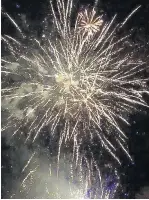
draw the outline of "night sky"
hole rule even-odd
[[[131,155],[134,161],[133,163],[128,160],[125,155],[120,152],[120,157],[122,161],[122,166],[117,165],[118,170],[121,175],[122,186],[124,190],[121,195],[119,193],[120,198],[135,198],[136,193],[140,192],[140,189],[146,186],[149,186],[149,109],[145,108],[138,108],[138,112],[130,116],[130,126],[128,131],[129,133],[128,138],[130,155]],[[101,9],[106,17],[106,18],[111,19],[114,14],[117,13],[117,22],[122,22],[125,18],[133,9],[139,5],[143,5],[142,6],[127,23],[123,31],[127,33],[129,30],[133,29],[131,38],[132,42],[137,43],[144,45],[144,49],[142,53],[142,57],[145,57],[146,61],[149,63],[149,9],[149,1],[147,0],[100,0]],[[30,20],[34,27],[34,29],[38,30],[39,37],[42,30],[41,22],[44,18],[46,14],[48,5],[48,0],[2,0],[2,9],[7,12],[20,24],[19,18],[23,13]],[[7,189],[6,187],[5,180],[10,176],[12,172],[10,166],[11,153],[12,149],[6,142],[4,137],[2,137],[2,197],[4,197]],[[2,34],[8,34],[15,37],[16,32],[14,27],[13,27],[8,19],[2,15]],[[87,0],[83,0],[79,3],[85,5],[91,4],[94,2]],[[149,98],[147,95],[143,97],[149,105]],[[5,54],[2,44],[2,55]],[[109,158],[106,154],[105,159]],[[45,147],[49,144],[46,142]],[[113,160],[113,165],[116,165]]]

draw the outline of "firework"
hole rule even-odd
[[[101,17],[101,16],[96,17],[96,13],[95,9],[89,10],[90,9],[85,9],[85,10],[79,13],[78,16],[78,26],[79,30],[81,33],[82,34],[86,35],[86,33],[89,38],[93,36],[95,33],[99,32],[103,23],[103,21]]]
[[[59,198],[75,198],[79,199],[100,198],[113,198],[118,195],[121,187],[120,181],[119,174],[117,169],[113,167],[109,161],[102,162],[101,154],[98,155],[98,160],[90,150],[80,154],[78,161],[78,163],[74,162],[72,153],[62,150],[61,156],[57,164],[57,156],[55,152],[55,145],[58,142],[52,140],[48,142],[48,145],[40,145],[45,141],[46,141],[45,137],[38,137],[36,141],[28,146],[28,144],[24,144],[23,134],[20,138],[16,137],[9,141],[7,141],[7,146],[9,143],[9,150],[3,153],[7,155],[7,159],[5,157],[5,161],[2,158],[2,171],[3,177],[2,181],[3,193],[3,198],[17,198],[21,199],[28,198],[34,199],[42,198],[40,199]],[[8,140],[9,140],[10,133],[8,133]],[[8,172],[6,171],[9,170],[9,175],[7,176]],[[7,160],[7,167],[5,164]]]
[[[125,41],[129,41],[127,36],[117,39],[116,33],[117,27],[113,28],[114,18],[110,23],[102,21],[100,17],[94,19],[95,13],[94,7],[90,13],[86,11],[76,18],[76,22],[72,27],[71,17],[73,6],[73,0],[68,0],[67,4],[62,0],[57,1],[57,2],[57,13],[54,9],[52,2],[51,3],[54,30],[57,32],[57,36],[53,36],[53,32],[50,37],[45,37],[42,42],[32,37],[26,38],[23,33],[10,16],[9,17],[17,29],[24,39],[18,40],[7,35],[2,37],[11,55],[11,56],[2,59],[2,108],[6,110],[6,107],[9,115],[7,125],[2,129],[5,129],[13,124],[16,128],[13,135],[21,131],[24,125],[28,139],[33,137],[33,142],[35,140],[44,127],[49,127],[51,136],[55,136],[59,132],[60,136],[59,143],[58,156],[60,155],[62,143],[66,147],[69,142],[73,142],[73,151],[74,157],[78,160],[80,147],[85,139],[89,140],[92,144],[94,138],[97,137],[103,147],[120,163],[120,161],[116,154],[117,152],[117,145],[130,157],[126,143],[127,138],[120,126],[120,122],[128,124],[127,115],[135,109],[137,105],[146,106],[146,104],[142,98],[142,93],[147,92],[146,85],[146,80],[141,78],[140,74],[145,70],[145,63],[138,58],[135,57],[131,47],[129,47],[130,51],[126,50],[125,45]],[[86,24],[92,21],[92,26],[86,26]],[[85,35],[80,30],[85,29]],[[28,45],[25,44],[28,39]],[[88,38],[91,33],[92,37]]]
[[[39,152],[37,157],[37,152],[32,154],[30,158],[27,162],[23,168],[19,179],[17,185],[15,182],[16,187],[12,187],[10,194],[11,198],[72,198],[86,199],[93,198],[100,198],[104,199],[110,198],[114,198],[115,195],[120,185],[119,178],[117,171],[111,173],[111,168],[106,167],[106,173],[104,176],[98,168],[94,169],[96,165],[93,160],[89,161],[86,157],[82,156],[77,166],[73,163],[71,158],[72,154],[62,155],[57,169],[57,165],[56,158],[48,156],[48,159],[43,156],[39,159]]]

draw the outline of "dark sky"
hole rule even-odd
[[[100,6],[104,11],[107,15],[110,18],[116,14],[117,12],[118,16],[118,20],[124,20],[125,17],[135,8],[139,5],[141,5],[141,7],[133,17],[129,20],[128,25],[129,28],[133,26],[134,27],[135,26],[139,28],[137,29],[144,29],[141,31],[146,31],[144,32],[149,33],[149,1],[147,0],[100,0]],[[45,13],[45,8],[49,7],[48,6],[48,1],[46,0],[42,0],[38,1],[34,0],[24,0],[26,1],[20,0],[3,0],[2,3],[3,8],[13,16],[14,16],[19,13],[26,13],[29,18],[39,20],[43,18]],[[83,0],[79,1],[81,5],[84,4],[84,5],[93,4],[94,1],[88,0]]]

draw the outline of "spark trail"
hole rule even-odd
[[[48,159],[43,156],[39,159],[39,155],[33,157],[34,153],[27,163],[23,170],[19,180],[15,183],[15,187],[12,187],[10,194],[11,198],[43,198],[47,199],[52,198],[82,198],[80,199],[100,198],[105,199],[110,198],[114,198],[117,192],[120,187],[119,177],[117,171],[111,172],[110,167],[106,167],[106,172],[105,174],[96,166],[94,159],[88,160],[85,156],[81,156],[77,166],[72,161],[72,154],[63,155],[60,160],[59,167],[59,171],[57,175],[57,163],[56,158],[52,157]]]
[[[128,152],[127,143],[127,137],[121,127],[121,123],[129,124],[126,116],[137,108],[138,105],[143,106],[147,106],[142,97],[142,92],[147,92],[146,85],[146,79],[140,78],[142,73],[146,68],[145,62],[135,56],[135,50],[129,46],[129,51],[125,46],[125,42],[129,43],[129,34],[119,39],[116,34],[116,31],[122,24],[114,26],[115,17],[109,22],[104,22],[101,16],[96,16],[95,9],[82,11],[82,13],[78,12],[75,23],[72,25],[72,14],[74,2],[70,0],[66,3],[62,0],[58,0],[56,12],[52,2],[50,2],[53,21],[53,26],[56,33],[55,36],[51,31],[51,36],[45,37],[42,42],[33,37],[27,38],[13,19],[7,14],[23,38],[21,40],[5,35],[2,38],[11,56],[2,59],[2,108],[7,110],[10,114],[5,129],[13,124],[16,128],[13,135],[19,133],[23,126],[26,127],[27,137],[26,141],[31,138],[35,140],[44,127],[49,127],[51,136],[55,136],[58,131],[60,134],[58,157],[60,156],[61,148],[62,144],[66,145],[73,141],[73,154],[77,161],[80,147],[86,139],[92,142],[95,136],[98,138],[101,144],[112,156],[116,160],[120,163],[117,153],[117,145],[131,158]],[[28,38],[28,45],[25,44]]]

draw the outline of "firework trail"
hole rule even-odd
[[[92,143],[94,138],[97,137],[103,147],[120,163],[120,161],[116,154],[117,152],[117,145],[130,157],[127,147],[126,136],[120,125],[122,123],[129,125],[127,115],[137,108],[138,105],[147,106],[142,97],[142,92],[147,92],[145,79],[141,78],[141,74],[145,69],[145,63],[135,56],[135,52],[133,47],[126,48],[125,42],[129,43],[128,35],[119,39],[116,35],[116,30],[124,24],[125,24],[128,18],[120,25],[114,26],[114,17],[111,22],[104,22],[101,16],[96,16],[96,9],[82,11],[77,14],[75,22],[72,25],[72,13],[74,4],[72,0],[68,0],[66,4],[63,0],[58,0],[55,8],[52,2],[50,2],[53,21],[53,25],[54,35],[52,31],[49,36],[40,41],[33,37],[27,38],[20,28],[7,13],[5,13],[15,26],[23,39],[16,39],[4,34],[2,39],[11,55],[2,59],[2,108],[9,116],[6,124],[3,129],[4,131],[10,126],[14,125],[15,130],[13,135],[25,130],[27,137],[26,141],[29,139],[35,140],[44,127],[49,127],[50,133],[53,137],[59,132],[60,136],[59,143],[58,158],[60,155],[62,143],[66,147],[69,143],[73,143],[73,157],[79,160],[79,150],[84,140],[88,140]]]
[[[114,198],[120,186],[119,177],[116,171],[112,173],[110,167],[106,167],[106,173],[104,177],[98,167],[95,171],[94,166],[94,161],[89,162],[89,160],[84,157],[81,158],[77,166],[73,163],[71,158],[72,156],[71,154],[63,155],[60,160],[58,174],[57,171],[57,158],[49,157],[39,156],[39,151],[37,157],[37,152],[34,152],[23,168],[21,172],[20,178],[13,185],[10,192],[10,198],[68,198],[83,198],[81,199],[98,198],[106,199],[109,198]]]
[[[54,145],[55,143],[52,137],[52,146],[48,142],[49,146],[41,145],[46,140],[44,136],[42,140],[41,134],[34,143],[24,144],[24,136],[20,137],[20,139],[17,137],[9,140],[10,133],[8,131],[8,135],[4,138],[6,139],[5,144],[10,147],[8,151],[3,154],[4,160],[8,159],[7,167],[4,163],[2,158],[2,174],[5,176],[2,180],[3,194],[3,198],[23,199],[26,198],[36,199],[41,198],[41,199],[62,198],[79,198],[83,199],[96,198],[112,198],[116,197],[121,189],[120,179],[117,169],[113,167],[109,161],[102,163],[102,159],[101,154],[98,159],[99,163],[98,164],[93,154],[91,152],[91,157],[89,157],[88,152],[83,152],[85,153],[80,155],[77,165],[73,160],[73,154],[62,151],[60,159],[58,165]],[[6,166],[8,170],[4,169]],[[7,177],[8,171],[9,170],[9,174]]]

